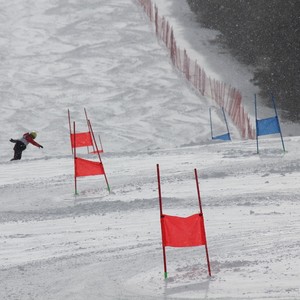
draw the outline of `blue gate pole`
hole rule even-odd
[[[213,135],[212,122],[211,112],[211,108],[210,106],[209,111],[210,123],[211,133],[211,137],[213,140]]]
[[[280,125],[278,116],[276,107],[275,103],[275,99],[273,95],[272,96],[272,100],[276,116],[276,117],[278,124],[280,134],[281,138],[282,145],[284,153],[285,152],[286,152],[283,139],[282,133]]]
[[[258,127],[257,112],[257,107],[256,94],[254,94],[255,106],[255,111],[256,127],[256,136],[257,150],[257,154],[259,153],[258,138]]]
[[[224,109],[222,106],[222,110],[225,122],[228,134],[229,139],[231,142],[231,138],[228,125],[225,113]]]

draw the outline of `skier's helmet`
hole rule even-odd
[[[30,136],[34,139],[36,138],[37,134],[35,131],[31,131],[33,132],[30,132]]]

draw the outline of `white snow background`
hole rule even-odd
[[[211,141],[208,108],[215,105],[211,100],[199,96],[173,67],[166,50],[153,31],[153,26],[139,5],[133,0],[39,1],[0,1],[0,77],[1,111],[0,205],[0,299],[273,299],[300,299],[300,255],[299,152],[300,148],[299,125],[282,123],[286,153],[283,153],[279,136],[260,137],[260,154],[256,155],[256,141],[241,140],[237,129],[229,122],[233,142]],[[207,72],[240,89],[251,114],[253,94],[259,91],[249,83],[251,72],[210,41],[217,32],[200,28],[185,2],[181,0],[157,0],[159,12],[167,17],[173,27],[179,46],[186,48],[191,57],[197,59]],[[194,167],[198,170],[212,274],[210,279],[207,273],[204,247],[182,248],[167,248],[169,280],[164,280],[156,171],[156,163],[160,164],[164,212],[173,215],[187,216],[198,212],[197,192],[194,177]],[[96,134],[100,134],[105,151],[102,158],[112,191],[108,194],[103,176],[84,177],[78,180],[79,195],[74,195],[73,161],[70,149],[67,108],[80,131],[87,130],[83,108],[86,108]],[[38,131],[37,140],[45,149],[29,145],[21,161],[9,162],[13,154],[10,138],[18,138],[29,129]],[[218,130],[222,130],[222,119],[215,119]],[[264,109],[267,118],[270,110]]]

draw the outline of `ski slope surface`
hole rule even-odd
[[[256,140],[240,140],[239,132],[228,120],[233,142],[211,141],[208,108],[215,105],[210,99],[200,97],[172,66],[165,48],[156,38],[151,25],[138,4],[132,0],[44,1],[14,1],[0,2],[0,22],[2,30],[0,36],[1,147],[0,166],[0,299],[79,299],[279,299],[300,299],[300,247],[299,160],[300,136],[284,135],[286,152],[282,152],[281,139],[277,136],[260,137],[260,154],[256,154]],[[212,276],[208,275],[204,247],[180,248],[167,247],[168,279],[164,280],[156,164],[160,165],[164,213],[172,215],[189,216],[199,211],[194,173],[197,168],[205,222]],[[101,156],[111,189],[109,194],[103,176],[83,177],[78,180],[78,196],[74,192],[74,169],[69,137],[68,108],[79,131],[86,131],[85,107],[96,135],[101,134],[104,152]],[[21,160],[10,162],[13,154],[10,138],[18,138],[29,129],[38,131],[37,141],[45,147],[41,150],[29,144]],[[184,28],[182,21],[190,13],[182,2],[169,0],[157,2],[178,28]],[[223,120],[215,114],[215,129],[221,133],[224,128]],[[217,73],[213,63],[209,64],[210,55],[203,55],[207,70]],[[83,148],[80,153],[84,158],[94,159]],[[181,7],[182,19],[177,19]]]

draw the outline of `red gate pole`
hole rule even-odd
[[[84,108],[86,119],[90,134],[92,135],[93,129],[92,131],[91,124],[91,123],[89,119],[88,118],[86,109]],[[103,151],[103,147],[102,142],[100,137],[100,133],[98,136],[101,147],[102,152]],[[95,146],[93,142],[93,151],[96,152],[95,147],[96,147],[96,143]]]
[[[84,108],[85,115],[88,128],[90,134],[92,134],[91,131],[90,124],[90,120],[88,118],[86,109]],[[93,150],[95,153],[95,147],[93,142],[92,148],[93,146]],[[89,153],[89,148],[88,151]]]
[[[73,123],[74,140],[74,149],[73,153],[74,157],[74,172],[75,188],[75,195],[78,195],[77,188],[77,184],[76,169],[76,141],[75,126],[75,120]]]
[[[99,133],[98,137],[101,147],[102,153],[104,151],[102,143],[100,136],[100,135]]]
[[[70,112],[68,108],[68,117],[69,127],[70,137],[71,145],[72,155],[73,153],[72,138],[71,123]]]
[[[200,193],[198,178],[197,171],[198,170],[194,169],[195,175],[196,184],[198,197],[200,211],[200,215],[203,216],[201,200]],[[211,271],[209,258],[207,242],[206,237],[205,228],[205,224],[204,226],[205,242],[205,246],[206,254],[207,264],[209,276],[211,276]]]
[[[91,131],[92,136],[96,149],[96,150],[100,163],[102,163],[101,157],[99,152],[96,140],[94,134],[90,120],[88,120],[89,127]],[[105,171],[104,171],[104,175],[107,186],[107,187],[110,194],[110,188],[106,175]],[[104,166],[103,169],[104,170]]]
[[[160,218],[162,219],[164,217],[162,207],[162,199],[161,192],[160,177],[159,164],[157,164],[157,172],[158,188],[159,196],[160,214]],[[163,235],[164,236],[162,221],[161,223],[161,227],[162,239],[163,259],[164,263],[164,278],[167,279],[168,273],[167,275],[167,270],[166,253],[164,243]]]
[[[196,183],[198,198],[199,205],[200,211],[201,216],[202,214],[202,207],[200,193],[199,185],[198,180],[197,170],[195,169],[194,168],[195,176]]]

